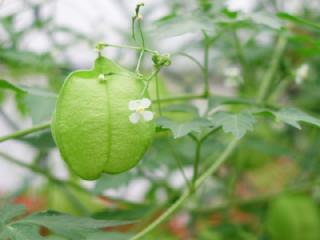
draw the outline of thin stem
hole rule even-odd
[[[119,48],[132,49],[140,51],[143,50],[146,52],[153,53],[153,54],[157,54],[158,53],[154,51],[147,48],[141,47],[140,46],[138,47],[130,46],[120,45],[105,43],[99,43],[101,46],[106,47],[114,47]]]
[[[240,41],[237,35],[236,31],[233,30],[232,32],[234,39],[235,45],[237,52],[239,60],[243,68],[244,82],[248,84],[252,83],[251,82],[251,79],[249,66],[248,63],[245,58],[242,46],[241,47]]]
[[[205,41],[204,48],[204,64],[203,68],[204,80],[204,91],[203,96],[204,94],[205,98],[209,97],[209,70],[208,66],[209,60],[209,55],[210,41],[209,37],[205,31],[203,30],[202,30],[204,37]]]
[[[182,52],[178,52],[171,55],[172,56],[176,56],[174,55],[179,56],[184,56],[188,58],[197,64],[201,70],[202,71],[204,71],[204,69],[201,63],[196,59],[192,56]]]
[[[138,76],[140,74],[139,71],[140,66],[144,52],[144,51],[143,49],[140,53],[137,65],[135,72]]]
[[[215,128],[209,132],[204,136],[200,139],[201,144],[203,142],[212,135],[222,128],[221,126]]]
[[[266,96],[277,69],[283,53],[284,53],[285,48],[287,41],[284,37],[281,36],[278,41],[275,48],[273,55],[271,60],[270,67],[265,74],[260,85],[260,87],[258,91],[257,100],[259,102],[263,102],[266,100]]]
[[[192,94],[188,95],[182,96],[173,97],[171,97],[160,99],[159,100],[160,102],[164,102],[179,101],[189,100],[196,99],[200,99],[207,98],[201,94],[202,95],[198,94],[190,95]],[[152,100],[153,103],[157,102],[158,100],[154,99],[156,100]]]
[[[192,184],[193,190],[197,190],[193,188],[196,186],[195,185],[198,175],[199,167],[201,152],[201,143],[202,142],[198,141],[196,147],[196,155],[194,165],[194,171],[193,175]]]
[[[135,26],[135,20],[137,16],[136,15],[132,17],[132,37],[137,45],[140,46],[136,39],[135,34],[135,29],[134,24]]]
[[[6,136],[0,137],[0,142],[7,141],[5,140],[13,139],[17,138],[22,137],[31,133],[39,131],[50,128],[51,124],[52,123],[46,123],[44,124],[38,125],[31,128],[15,132]]]
[[[143,49],[145,47],[145,43],[143,33],[141,26],[141,21],[138,21],[139,30],[141,38]]]
[[[147,80],[147,83],[146,83],[144,88],[141,94],[139,99],[143,99],[142,98],[145,92],[148,88],[150,82],[153,77],[158,74],[161,69],[161,67],[157,67],[156,69]]]
[[[174,148],[173,144],[170,139],[167,133],[165,133],[167,140],[168,143],[171,151],[176,162],[179,169],[182,174],[185,181],[189,189],[190,192],[192,190],[192,186],[189,181],[184,171],[181,161]]]
[[[177,210],[192,193],[193,192],[187,191],[172,205],[172,206],[157,219],[146,228],[135,236],[129,239],[130,240],[137,240],[142,238],[148,234],[167,219],[168,218]],[[197,180],[195,185],[197,188],[203,184],[205,180],[213,174],[224,162],[232,152],[236,146],[237,142],[236,140],[232,140],[224,151],[219,157],[205,173]]]
[[[179,169],[182,174],[187,185],[190,191],[192,188],[192,187],[183,169],[182,164],[179,157],[178,156],[170,139],[167,133],[165,133],[166,138],[169,145],[171,151]],[[159,102],[160,96],[158,82],[158,76],[156,73],[156,92],[157,100],[159,115],[162,116],[161,105],[160,100]]]

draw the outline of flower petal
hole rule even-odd
[[[149,121],[153,119],[153,117],[154,117],[152,112],[150,111],[145,111],[140,114],[143,116],[143,117],[145,121]]]
[[[147,98],[143,98],[141,101],[141,105],[139,105],[143,108],[148,108],[151,104],[151,100],[150,100]]]
[[[129,117],[130,122],[134,124],[138,123],[140,119],[140,115],[138,113],[134,112],[135,113],[132,113]]]
[[[135,111],[133,110],[138,110],[140,106],[140,103],[139,105],[137,100],[132,100],[130,101],[128,106],[130,110]]]

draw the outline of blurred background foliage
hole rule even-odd
[[[168,98],[178,95],[199,93],[203,85],[203,77],[196,64],[176,53],[187,53],[202,62],[204,42],[200,29],[204,29],[210,36],[219,36],[210,46],[209,64],[210,90],[215,95],[255,99],[260,84],[270,63],[277,39],[283,35],[288,41],[267,94],[270,106],[291,106],[320,119],[320,27],[319,4],[312,0],[306,1],[263,0],[257,1],[251,13],[230,9],[224,0],[190,0],[186,1],[170,0],[155,4],[146,2],[146,7],[142,9],[147,48],[172,53],[172,65],[160,73],[160,98]],[[226,164],[199,189],[175,215],[150,235],[150,239],[249,240],[316,240],[320,239],[320,217],[319,213],[320,193],[319,171],[320,139],[319,129],[305,125],[299,130],[269,118],[259,117],[253,131],[248,132]],[[140,219],[138,223],[112,230],[121,232],[112,239],[128,239],[128,232],[140,231],[172,204],[186,188],[165,134],[159,131],[151,147],[140,164],[133,170],[113,176],[104,174],[91,189],[85,188],[80,180],[71,173],[68,179],[56,181],[50,177],[53,171],[50,151],[56,148],[50,132],[46,131],[17,139],[38,151],[33,162],[27,167],[44,177],[41,185],[35,190],[30,184],[35,178],[26,178],[21,188],[2,193],[2,198],[11,203],[25,203],[31,212],[52,209],[80,216],[91,216],[97,219],[128,220]],[[32,20],[29,26],[17,31],[15,26],[20,10],[1,17],[0,23],[3,33],[0,37],[0,78],[8,80],[29,90],[29,94],[18,92],[0,91],[0,103],[5,105],[9,98],[13,98],[21,118],[32,119],[32,124],[37,125],[50,120],[58,93],[67,75],[71,72],[78,69],[68,57],[61,57],[70,47],[81,42],[93,48],[98,40],[95,36],[89,36],[70,28],[55,25],[53,16],[43,17],[41,13],[46,1],[36,4],[24,0],[24,9],[32,12]],[[213,98],[188,101],[167,101],[162,104],[164,115],[182,123],[196,116],[198,111],[203,115],[224,108],[238,113],[248,106],[236,104],[221,105],[221,101]],[[219,132],[203,143],[201,154],[201,169],[207,169],[232,136]],[[181,160],[187,176],[191,178],[196,144],[186,136],[174,140],[170,137],[177,158]],[[109,197],[105,190],[136,188],[141,187],[131,183],[138,179],[147,180],[146,194],[139,203],[127,199]],[[20,43],[30,32],[39,32],[50,42],[51,50],[41,53],[24,49]],[[133,58],[122,67],[134,70],[139,55],[125,49],[116,49],[113,61],[121,61],[129,54]],[[0,115],[13,130],[18,130],[20,125],[17,119],[13,119],[2,109]],[[122,37],[122,43],[133,45],[130,29],[114,28]],[[148,55],[143,60],[141,73],[149,74],[151,67],[151,59]],[[168,12],[153,21],[147,20],[162,6]],[[118,1],[130,22],[133,9],[127,9],[125,1]],[[71,40],[64,43],[57,41],[56,34],[67,34]],[[156,82],[152,80],[149,91],[154,100],[156,95]],[[17,162],[9,154],[1,153],[1,161]],[[291,2],[299,7],[290,10]],[[92,67],[84,62],[86,68]],[[153,109],[158,113],[156,104]]]

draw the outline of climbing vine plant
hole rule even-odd
[[[97,54],[92,69],[76,70],[64,69],[49,55],[40,56],[19,50],[16,44],[21,34],[9,31],[12,43],[10,48],[1,45],[0,61],[8,70],[21,69],[17,74],[21,78],[31,70],[49,75],[50,90],[25,86],[10,80],[10,75],[0,80],[1,98],[5,99],[14,92],[17,106],[22,115],[31,115],[34,126],[0,137],[0,143],[13,139],[24,142],[39,150],[32,164],[28,164],[0,151],[1,161],[9,161],[44,177],[47,183],[39,192],[46,207],[30,211],[30,202],[21,200],[29,197],[30,191],[28,185],[13,195],[4,196],[0,204],[0,239],[155,239],[320,239],[319,195],[318,190],[320,165],[317,160],[319,137],[319,72],[317,66],[319,59],[319,18],[307,4],[295,15],[282,11],[277,1],[267,1],[271,10],[261,3],[252,14],[230,10],[223,1],[199,1],[191,3],[171,3],[171,13],[153,22],[148,30],[143,30],[148,18],[143,15],[144,3],[137,4],[132,20],[131,36],[135,45],[122,45],[106,42],[97,42],[92,50]],[[104,195],[104,191],[111,188],[116,189],[140,178],[147,179],[151,185],[141,204]],[[177,52],[159,52],[153,49],[152,37],[158,41],[188,34],[194,37]],[[69,180],[59,180],[50,166],[49,150],[57,147],[70,172]],[[110,47],[136,53],[135,67],[128,69],[108,57]],[[1,19],[0,23],[8,29],[12,28],[14,15]],[[80,179],[96,181],[94,188],[89,190],[81,184]],[[174,187],[176,179],[169,177],[177,173],[183,180],[182,186]],[[178,67],[175,63],[188,60],[195,68]],[[167,89],[178,84],[183,90],[179,95]],[[37,19],[38,28],[44,28],[47,22]],[[70,30],[68,31],[83,40],[88,38]],[[263,44],[259,37],[264,33],[268,41]],[[190,50],[201,52],[201,58]],[[2,117],[11,122],[2,110]],[[23,61],[25,57],[35,62]],[[39,5],[31,7],[39,10]],[[173,71],[176,66],[179,74]]]

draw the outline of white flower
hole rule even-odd
[[[130,122],[134,124],[138,123],[139,121],[143,122],[145,121],[149,121],[153,119],[153,113],[150,111],[145,111],[145,108],[147,108],[151,105],[151,101],[147,98],[144,98],[140,100],[133,100],[129,102],[129,109],[137,112],[132,113],[129,117]]]
[[[300,66],[296,71],[296,76],[295,80],[296,84],[301,84],[305,78],[306,79],[308,76],[309,67],[308,64],[304,64]]]
[[[224,69],[224,74],[226,78],[224,80],[224,85],[227,87],[238,87],[243,81],[240,74],[240,69],[235,67],[233,68],[228,68]]]

